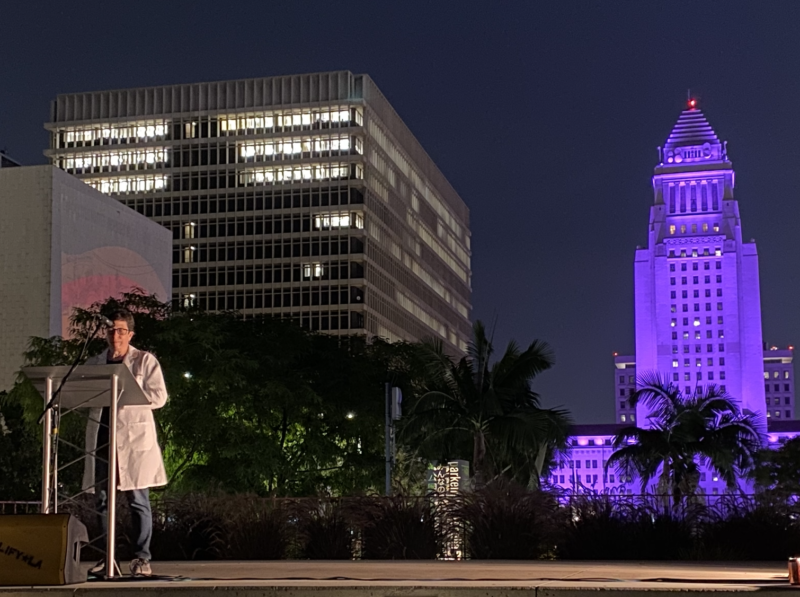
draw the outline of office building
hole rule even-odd
[[[237,310],[245,316],[267,314],[289,318],[310,329],[335,334],[363,333],[400,341],[436,337],[452,351],[464,351],[470,333],[471,283],[469,213],[467,207],[369,76],[344,71],[315,74],[60,95],[52,104],[50,157],[52,163],[172,231],[173,301],[182,306],[198,306],[207,310]]]

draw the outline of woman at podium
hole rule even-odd
[[[150,404],[121,407],[118,411],[116,429],[117,489],[125,493],[130,508],[133,525],[133,550],[135,557],[129,566],[132,576],[147,576],[152,575],[150,545],[152,534],[152,516],[148,488],[166,485],[167,477],[160,448],[157,439],[155,421],[151,410],[163,407],[168,398],[161,367],[155,356],[148,352],[137,349],[129,343],[134,335],[134,319],[130,312],[123,309],[111,313],[109,317],[113,325],[107,329],[108,350],[88,360],[86,365],[95,365],[123,363],[129,369]],[[109,407],[92,409],[86,432],[86,450],[89,455],[84,468],[83,489],[96,492],[96,505],[105,532],[108,532],[108,497],[106,492],[108,473]],[[89,572],[99,576],[105,576],[105,560]]]

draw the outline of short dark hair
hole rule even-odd
[[[108,314],[108,318],[113,322],[122,320],[126,322],[127,326],[130,331],[134,331],[135,325],[133,316],[131,312],[126,309],[116,309]]]

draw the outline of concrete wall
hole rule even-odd
[[[84,307],[138,287],[167,301],[171,294],[171,232],[58,169],[48,166],[5,169],[0,174],[0,341],[0,390],[10,388],[22,362],[22,354],[32,336],[67,335],[70,312],[75,307]]]
[[[22,361],[21,353],[26,349],[29,336],[50,336],[52,206],[51,197],[52,179],[49,167],[43,168],[16,167],[0,169],[0,390],[9,390]]]

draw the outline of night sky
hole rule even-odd
[[[493,325],[498,348],[513,338],[524,344],[540,337],[555,347],[557,365],[534,383],[545,405],[565,405],[581,423],[613,421],[613,352],[633,352],[633,259],[636,246],[645,244],[652,190],[650,180],[658,153],[685,103],[690,87],[719,137],[726,141],[734,165],[745,240],[755,238],[759,246],[764,338],[777,346],[799,343],[800,245],[797,241],[800,192],[800,1],[721,2],[569,1],[470,2],[136,1],[16,2],[0,1],[0,147],[25,164],[43,164],[50,101],[60,93],[256,77],[346,69],[371,76],[470,208],[473,252],[473,316]]]

